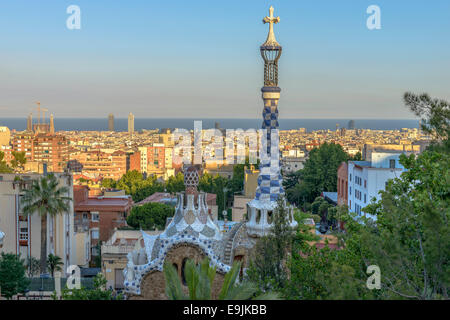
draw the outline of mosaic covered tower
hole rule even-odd
[[[193,259],[198,263],[203,257],[208,257],[212,266],[216,267],[217,274],[226,274],[231,267],[223,262],[224,252],[224,240],[223,235],[218,226],[210,217],[206,200],[206,193],[198,192],[199,176],[198,168],[191,166],[184,173],[185,192],[178,193],[174,217],[160,235],[151,235],[142,230],[142,237],[144,244],[143,248],[139,248],[129,253],[127,267],[123,270],[125,292],[137,298],[154,299],[165,299],[165,281],[162,274],[164,264],[166,260],[175,266],[180,277],[184,277],[184,265],[187,259]],[[217,276],[217,281],[223,278]]]
[[[270,7],[269,11],[270,15],[264,18],[263,22],[269,24],[269,32],[266,40],[260,47],[261,55],[264,61],[264,85],[261,90],[264,103],[262,128],[264,137],[261,140],[262,147],[260,149],[260,174],[258,178],[258,185],[255,197],[248,205],[248,216],[247,229],[250,235],[255,236],[261,236],[267,233],[272,224],[271,220],[273,211],[277,205],[277,201],[280,195],[284,195],[284,191],[282,185],[282,177],[280,171],[278,124],[278,104],[281,90],[278,86],[278,64],[282,51],[282,47],[276,40],[274,32],[274,24],[279,23],[281,18],[273,16],[274,8]],[[287,206],[287,210],[291,224],[293,227],[297,224],[293,218],[293,209]]]

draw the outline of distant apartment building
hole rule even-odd
[[[362,152],[362,159],[366,160],[370,160],[373,152],[381,152],[385,151],[390,152],[406,153],[410,153],[419,154],[422,150],[420,144],[414,144],[407,142],[400,144],[364,144]]]
[[[63,172],[66,166],[69,159],[69,142],[64,136],[46,133],[39,133],[34,136],[32,149],[33,155],[32,160],[41,163],[47,163],[47,167],[49,171],[54,172]]]
[[[385,190],[388,180],[400,177],[401,173],[404,171],[404,167],[399,163],[399,158],[402,153],[409,154],[412,152],[401,152],[389,150],[380,152],[374,151],[370,152],[370,161],[348,161],[348,204],[350,211],[357,213],[359,215],[365,215],[363,208],[370,203],[372,198],[380,199],[379,191]],[[375,220],[377,217],[371,216]]]
[[[41,250],[41,216],[37,213],[27,216],[22,212],[23,206],[21,200],[25,190],[31,186],[33,181],[42,177],[42,174],[0,174],[0,228],[5,234],[0,252],[19,254],[23,260],[30,256],[40,260]],[[74,210],[73,203],[71,200],[69,210],[52,218],[47,216],[47,254],[53,253],[61,258],[63,263],[62,270],[67,270],[67,267],[73,264],[77,264],[77,253],[80,249],[76,247],[76,243],[74,235]],[[55,174],[59,182],[60,186],[68,187],[69,191],[66,196],[73,198],[73,191],[72,187],[73,183],[71,174]]]
[[[9,146],[10,141],[11,137],[11,135],[10,131],[8,127],[0,126],[0,147],[5,146]]]
[[[174,147],[174,143],[173,138],[174,134],[169,131],[171,130],[166,130],[166,132],[162,133],[159,134],[159,143],[161,143],[165,145],[165,146],[169,148],[173,148]]]
[[[173,149],[171,148],[166,148],[164,144],[159,143],[155,143],[149,147],[139,147],[137,152],[134,155],[130,156],[130,170],[137,170],[142,173],[153,174],[157,176],[165,176],[167,170],[173,169],[172,157]]]
[[[140,151],[137,151],[129,155],[129,171],[133,171],[134,170],[140,172],[142,172],[141,163],[141,155]]]
[[[63,172],[68,160],[69,141],[63,135],[52,134],[47,132],[37,133],[27,131],[15,133],[11,141],[12,151],[21,152],[25,152],[25,157],[27,160],[29,167],[27,167],[25,171],[32,171],[36,166],[36,168],[45,163],[47,166],[48,171],[57,172]]]
[[[28,162],[29,161],[33,161],[33,147],[34,133],[30,131],[26,131],[22,132],[16,133],[13,136],[11,141],[12,149],[17,152],[25,152],[25,156]]]
[[[80,152],[70,156],[72,160],[78,161],[82,166],[82,174],[92,178],[110,178],[116,180],[120,179],[127,171],[127,154],[122,151],[115,151],[111,153],[107,153],[99,150],[94,151]]]
[[[134,132],[134,126],[135,118],[133,114],[131,113],[129,113],[128,118],[128,133],[133,134]]]
[[[89,188],[86,186],[74,186],[74,200],[75,222],[75,229],[81,232],[88,231],[90,236],[84,240],[89,241],[91,262],[93,257],[99,256],[99,243],[107,241],[118,228],[126,226],[126,218],[130,211],[132,206],[132,201],[131,196],[122,195],[116,196],[97,196],[93,197],[89,196]],[[80,243],[80,247],[87,244]]]
[[[108,131],[114,131],[114,116],[113,114],[109,114],[108,117]]]
[[[281,167],[283,174],[287,174],[299,171],[299,170],[303,169],[306,158],[304,157],[282,157],[281,160]]]
[[[204,170],[208,173],[214,177],[214,176],[218,175],[224,178],[231,179],[233,176],[234,165],[232,164],[222,164],[210,163],[206,163],[204,166]]]

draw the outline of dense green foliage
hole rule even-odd
[[[25,151],[21,152],[12,151],[13,159],[11,162],[11,164],[12,168],[16,169],[18,168],[23,169],[27,161]]]
[[[166,294],[170,300],[212,300],[212,289],[216,271],[216,267],[211,267],[207,257],[197,266],[193,260],[187,260],[184,269],[185,278],[189,293],[189,295],[185,294],[182,289],[182,282],[175,267],[166,261],[164,267],[164,273],[166,281]],[[257,289],[255,285],[247,281],[236,283],[237,278],[240,272],[241,264],[237,262],[233,264],[230,271],[225,275],[222,287],[218,297],[219,300],[239,300],[260,299],[275,299],[277,295],[269,293],[260,296],[256,296]]]
[[[67,196],[69,189],[66,187],[60,187],[59,182],[55,175],[51,174],[40,178],[37,180],[33,180],[31,188],[24,190],[24,194],[22,198],[22,210],[25,215],[39,214],[41,218],[41,253],[40,257],[41,263],[41,273],[45,273],[47,270],[47,215],[51,218],[65,212],[69,212],[70,208],[69,202],[73,200]]]
[[[130,213],[127,218],[127,224],[135,229],[152,230],[156,228],[159,230],[163,230],[166,224],[167,217],[172,217],[174,214],[174,207],[165,204],[159,203],[147,203],[140,206],[133,207]]]
[[[133,170],[134,171],[129,171],[125,174],[117,181],[109,178],[103,179],[101,184],[103,188],[108,188],[124,190],[127,195],[131,195],[134,202],[139,202],[156,192],[164,192],[175,193],[184,191],[184,177],[182,173],[178,173],[175,177],[171,177],[165,182],[158,181],[156,177],[152,175],[144,179],[144,176],[140,172]]]
[[[369,234],[368,248],[376,259],[370,259],[371,263],[379,265],[383,273],[383,287],[388,295],[420,299],[433,299],[443,297],[448,298],[450,275],[450,230],[449,226],[450,210],[450,158],[446,155],[435,152],[427,151],[416,157],[412,155],[408,157],[401,155],[401,163],[408,170],[402,173],[401,178],[397,178],[390,182],[385,191],[381,191],[381,200],[368,206],[363,210],[378,216],[376,231]]]
[[[444,100],[438,99],[433,99],[427,94],[416,95],[408,92],[404,96],[404,101],[407,107],[418,116],[421,118],[421,127],[424,132],[429,134],[435,139],[429,148],[429,150],[448,153],[450,152],[450,143],[449,139],[450,133],[450,103]]]
[[[360,217],[348,212],[347,206],[328,208],[328,219],[344,220],[346,232],[338,233],[340,248],[337,250],[326,247],[320,250],[309,244],[312,234],[301,222],[305,215],[297,215],[300,226],[293,242],[289,267],[290,280],[280,290],[286,299],[448,299],[449,284],[450,232],[448,223],[450,216],[450,158],[444,154],[431,151],[427,151],[418,156],[401,156],[400,162],[406,169],[399,178],[389,181],[385,191],[381,191],[381,199],[367,206],[364,211],[377,217],[376,223],[368,218]],[[368,290],[367,285],[368,276],[367,268],[371,265],[379,266],[381,273],[381,289]],[[320,215],[325,203],[318,199],[312,205],[312,211]]]
[[[4,152],[0,151],[0,173],[12,173],[13,171],[7,164],[5,160],[4,159]]]
[[[448,135],[449,125],[449,104],[441,100],[433,100],[426,95],[416,96],[409,93],[405,95],[405,103],[418,115],[422,117],[423,130],[435,137],[432,145],[420,155],[400,156],[400,162],[406,170],[397,178],[389,181],[384,191],[380,191],[380,200],[373,200],[363,211],[377,217],[376,221],[349,213],[347,206],[329,207],[322,198],[316,198],[309,208],[313,213],[321,215],[329,221],[345,221],[345,231],[336,234],[339,238],[338,249],[328,248],[318,249],[310,243],[312,234],[302,222],[305,214],[296,215],[300,224],[292,245],[292,257],[289,262],[289,281],[280,290],[286,299],[448,299],[450,278],[450,232],[449,228],[450,208],[450,164]],[[367,284],[370,276],[367,272],[369,266],[378,266],[381,272],[380,289],[368,289]],[[295,183],[295,179],[304,177],[302,171],[290,176],[286,182],[289,187],[302,189]]]
[[[26,269],[25,262],[17,255],[9,253],[3,253],[2,251],[0,258],[0,282],[1,294],[8,299],[10,299],[15,295],[19,293],[24,293],[30,281],[26,277]]]
[[[61,265],[62,267],[64,264],[61,258],[58,256],[51,254],[49,254],[47,258],[47,262],[48,270],[49,270],[52,277],[54,277],[54,272],[57,271],[62,271]]]
[[[286,180],[283,184],[286,191],[287,198],[290,202],[298,205],[308,203],[310,203],[324,191],[335,192],[337,189],[337,169],[342,162],[352,159],[343,149],[341,145],[330,143],[325,143],[310,151],[309,156],[304,165],[304,168],[294,173],[289,174]]]

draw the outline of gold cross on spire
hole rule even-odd
[[[276,40],[275,35],[273,29],[273,24],[279,23],[280,21],[280,17],[274,17],[273,15],[274,9],[272,5],[269,10],[269,16],[267,16],[263,19],[263,23],[269,23],[269,33],[266,42],[262,45],[265,46],[280,46]]]

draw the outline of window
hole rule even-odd
[[[349,191],[350,196],[352,193],[352,188],[350,186]]]
[[[350,174],[350,179],[348,180],[352,181],[352,174]]]
[[[99,222],[99,213],[97,212],[91,212],[91,220],[94,222]]]
[[[97,229],[93,229],[95,230],[91,230],[91,238],[94,239],[99,239],[99,230]]]
[[[364,180],[364,188],[367,188],[367,180]]]
[[[364,194],[364,203],[368,202],[367,201],[367,194]]]
[[[28,228],[20,228],[19,239],[20,240],[26,240],[24,241],[28,240]]]
[[[390,159],[389,162],[389,167],[391,168],[395,168],[395,161],[396,163],[395,159]]]

